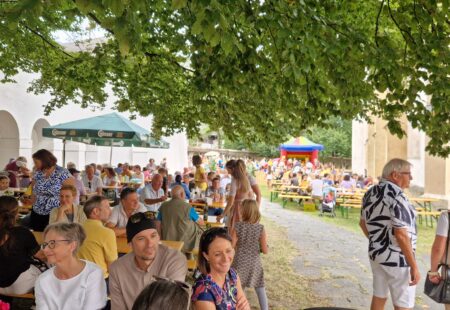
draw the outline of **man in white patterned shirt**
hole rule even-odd
[[[382,173],[382,179],[380,183],[370,188],[363,198],[360,223],[360,227],[369,240],[369,255],[373,276],[373,293],[371,310],[383,309],[390,291],[395,310],[410,309],[414,307],[416,285],[420,279],[420,275],[415,256],[417,234],[416,223],[416,211],[402,190],[409,187],[411,179],[411,163],[401,159],[392,159],[385,166]]]

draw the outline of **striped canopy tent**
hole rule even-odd
[[[280,157],[286,159],[290,158],[307,159],[313,164],[318,157],[319,151],[323,150],[323,145],[314,143],[305,137],[301,136],[299,137],[293,138],[288,141],[284,144],[280,145],[279,150],[280,148]]]

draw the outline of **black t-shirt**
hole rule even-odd
[[[22,226],[17,226],[12,229],[9,234],[8,240],[4,245],[0,246],[0,288],[8,287],[14,283],[20,275],[22,273],[30,268],[31,257],[38,252],[39,246],[34,236],[30,230]],[[10,242],[12,242],[12,247],[9,247]]]

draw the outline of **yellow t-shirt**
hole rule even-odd
[[[78,252],[78,257],[97,264],[103,271],[105,279],[109,276],[107,266],[118,258],[117,242],[115,234],[113,230],[104,226],[100,220],[87,219],[83,225],[86,233],[86,239]]]
[[[194,175],[194,179],[196,187],[197,187],[204,191],[205,190],[207,189],[207,182],[203,181],[199,181],[202,180],[202,177],[205,173],[205,171],[203,167],[199,166],[196,170]]]

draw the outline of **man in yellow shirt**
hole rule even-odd
[[[93,196],[84,204],[84,209],[87,219],[83,224],[86,234],[86,238],[78,253],[78,257],[94,263],[101,267],[103,271],[105,279],[107,279],[109,275],[109,265],[118,258],[117,243],[115,234],[113,230],[104,226],[111,214],[111,212],[107,198],[100,196]]]

